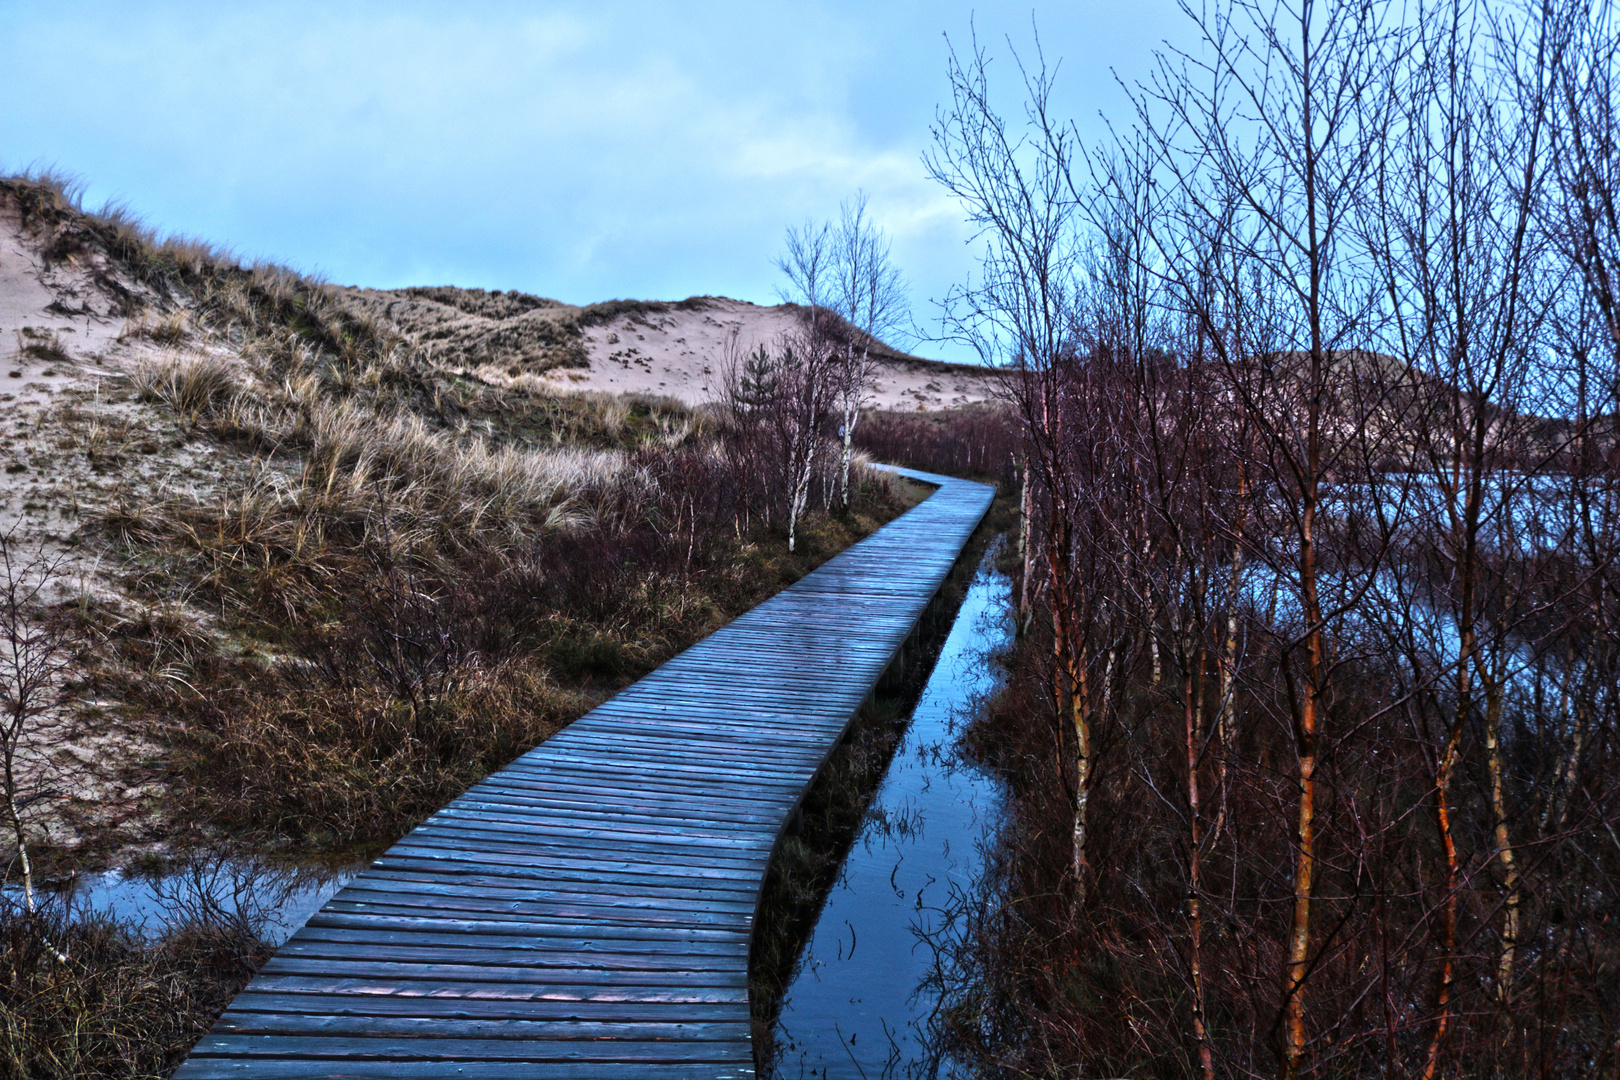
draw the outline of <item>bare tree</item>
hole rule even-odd
[[[821,463],[824,439],[823,430],[841,392],[841,371],[835,349],[829,303],[836,291],[840,241],[831,224],[806,222],[800,227],[788,229],[785,254],[776,263],[790,283],[783,296],[802,305],[800,332],[785,336],[773,353],[762,349],[755,353],[761,363],[768,361],[773,371],[774,391],[768,416],[785,474],[783,486],[790,552],[795,549],[797,524],[807,506],[817,466]]]
[[[1555,141],[1552,156],[1559,198],[1548,203],[1546,218],[1551,235],[1571,264],[1578,269],[1614,352],[1620,352],[1620,149],[1614,136],[1620,116],[1620,15],[1609,0],[1558,0],[1545,6],[1541,21],[1553,40],[1549,45],[1556,107],[1561,115],[1552,135]],[[1521,97],[1539,88],[1520,84]]]
[[[1348,236],[1358,197],[1373,180],[1372,152],[1386,125],[1389,32],[1382,7],[1302,2],[1280,8],[1237,0],[1204,9],[1181,4],[1202,38],[1202,51],[1175,51],[1161,58],[1157,76],[1138,100],[1139,121],[1181,196],[1183,231],[1159,236],[1175,286],[1217,354],[1229,395],[1252,421],[1279,520],[1265,531],[1289,540],[1257,551],[1290,590],[1301,617],[1298,632],[1279,642],[1289,691],[1297,784],[1290,926],[1280,1011],[1280,1077],[1291,1080],[1303,1069],[1308,1040],[1304,996],[1316,962],[1312,918],[1318,871],[1317,768],[1334,735],[1326,728],[1335,702],[1329,624],[1365,586],[1323,578],[1320,541],[1333,496],[1323,486],[1354,465],[1355,435],[1366,432],[1367,402],[1359,402],[1363,416],[1335,414],[1347,388],[1362,385],[1368,314]],[[1270,335],[1284,348],[1270,358],[1231,353],[1223,304],[1212,308],[1198,271],[1217,244],[1234,250],[1247,280],[1232,284],[1276,297]]]
[[[951,53],[948,70],[953,98],[935,118],[934,149],[923,158],[930,176],[959,199],[983,246],[978,278],[950,292],[945,305],[946,333],[975,349],[985,362],[1006,371],[1004,387],[1018,414],[1025,439],[1025,467],[1032,488],[1025,509],[1042,520],[1026,550],[1026,578],[1033,577],[1037,556],[1044,565],[1043,590],[1052,625],[1051,697],[1056,731],[1072,793],[1072,878],[1078,903],[1087,875],[1087,824],[1093,772],[1092,727],[1097,704],[1089,624],[1100,614],[1078,571],[1076,528],[1082,516],[1083,481],[1071,466],[1071,450],[1086,443],[1079,426],[1090,422],[1070,380],[1076,357],[1073,318],[1079,285],[1078,213],[1071,174],[1077,152],[1072,132],[1049,113],[1053,77],[1039,52],[1031,69],[1021,69],[1027,101],[1022,126],[1011,126],[991,101],[988,54],[974,38],[970,54]]]
[[[797,526],[806,511],[817,471],[825,462],[827,445],[825,428],[837,398],[839,383],[835,356],[827,338],[808,328],[804,333],[786,337],[771,356],[774,390],[767,418],[784,471],[789,552],[795,551]]]
[[[62,681],[72,657],[69,631],[50,617],[47,604],[50,589],[57,583],[61,559],[41,554],[19,556],[15,532],[0,536],[0,775],[4,785],[5,811],[22,880],[26,911],[31,917],[36,910],[33,868],[29,853],[28,811],[58,795],[49,763],[54,745],[70,734],[70,718],[65,708],[69,697]]]
[[[867,196],[858,192],[854,200],[842,204],[839,224],[833,233],[832,278],[828,305],[845,323],[839,366],[837,394],[841,415],[839,433],[842,443],[839,502],[848,508],[853,433],[872,383],[871,350],[880,341],[889,341],[904,324],[906,313],[906,290],[899,270],[892,264],[888,237],[867,216]]]
[[[765,525],[769,529],[773,493],[768,480],[774,460],[768,449],[764,420],[775,391],[774,366],[768,351],[743,349],[738,330],[734,328],[719,359],[720,374],[717,398],[726,426],[722,443],[732,471],[741,481],[741,497],[736,528],[739,538],[751,521],[751,515],[758,510]]]
[[[1364,242],[1386,297],[1385,351],[1398,359],[1409,386],[1403,458],[1419,481],[1401,490],[1407,523],[1407,565],[1390,569],[1385,580],[1418,608],[1447,614],[1443,624],[1400,618],[1391,643],[1410,665],[1413,693],[1406,702],[1414,726],[1437,723],[1432,803],[1443,868],[1439,902],[1440,942],[1432,1025],[1421,1072],[1436,1076],[1453,1019],[1463,881],[1475,857],[1458,841],[1456,784],[1468,732],[1483,728],[1494,844],[1478,857],[1498,864],[1505,893],[1496,978],[1498,1001],[1511,998],[1519,929],[1520,885],[1504,771],[1502,713],[1519,626],[1524,579],[1501,565],[1554,447],[1534,448],[1525,419],[1556,276],[1547,272],[1533,221],[1545,168],[1548,69],[1543,40],[1532,34],[1509,66],[1534,90],[1518,104],[1473,46],[1486,13],[1477,5],[1455,0],[1422,10],[1412,33],[1413,56],[1398,93],[1398,121],[1380,142],[1378,195],[1364,206],[1370,228]]]
[[[1473,0],[1435,0],[1415,8],[1337,0],[1265,5],[1245,1],[1185,7],[1202,41],[1163,57],[1156,80],[1138,92],[1137,126],[1079,177],[1072,168],[1073,129],[1049,119],[1046,67],[1026,71],[1026,124],[1005,123],[991,106],[982,53],[950,67],[954,92],[933,169],[986,232],[982,273],[953,297],[954,328],[1005,364],[1028,461],[1029,603],[1053,617],[1019,646],[1016,709],[1055,704],[1054,746],[1039,745],[1009,713],[996,721],[1021,778],[1005,878],[1010,887],[980,928],[1012,957],[970,1038],[991,1071],[1120,1075],[1146,1067],[1183,1075],[1605,1075],[1620,1063],[1609,972],[1620,948],[1605,907],[1620,866],[1620,711],[1620,366],[1609,281],[1619,279],[1613,74],[1620,55],[1607,2],[1557,0],[1516,14]],[[1075,713],[1085,718],[1088,789],[1076,793]],[[1062,885],[1085,874],[1083,919]]]
[[[784,254],[775,263],[788,280],[788,285],[781,293],[783,300],[803,306],[802,318],[807,336],[818,342],[830,331],[825,314],[835,286],[837,251],[837,240],[831,222],[818,223],[807,220],[800,226],[789,228],[786,233]]]
[[[734,340],[722,364],[721,400],[729,425],[728,439],[737,466],[747,475],[762,479],[765,524],[770,525],[772,503],[779,503],[787,530],[789,552],[796,549],[798,523],[808,508],[817,475],[824,475],[830,459],[825,429],[839,390],[837,359],[826,336],[813,334],[807,324],[802,331],[785,335],[772,348],[760,344],[744,352]]]

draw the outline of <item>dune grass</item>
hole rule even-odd
[[[566,522],[525,541],[494,529],[488,543],[450,549],[425,520],[394,512],[381,499],[357,505],[353,488],[297,486],[243,495],[210,508],[173,506],[146,515],[129,547],[151,561],[132,586],[155,600],[180,595],[216,611],[230,648],[183,619],[124,618],[117,611],[95,613],[121,650],[103,683],[138,710],[170,749],[165,768],[175,817],[267,846],[370,848],[385,845],[473,782],[532,746],[596,702],[785,584],[878,523],[873,514],[814,523],[798,556],[699,525],[705,461],[690,459],[651,480],[664,498],[644,505],[644,519]]]
[[[267,846],[375,848],[623,685],[877,526],[901,506],[892,484],[880,474],[867,474],[853,513],[813,521],[800,554],[790,557],[767,535],[736,523],[737,483],[703,416],[667,401],[579,398],[563,401],[510,392],[499,402],[484,388],[448,388],[437,401],[457,395],[456,423],[370,401],[364,391],[335,398],[306,359],[273,391],[208,357],[176,357],[139,372],[135,392],[167,408],[183,428],[241,449],[240,476],[209,499],[186,490],[106,514],[103,531],[125,555],[129,590],[153,603],[208,609],[218,621],[212,638],[185,625],[98,610],[102,632],[121,649],[103,684],[137,710],[170,750],[164,767],[175,819]]]

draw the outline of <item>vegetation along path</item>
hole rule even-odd
[[[181,1080],[221,1077],[633,1077],[637,1076],[748,1077],[755,1074],[749,1034],[748,963],[756,901],[776,840],[816,774],[926,608],[991,502],[993,488],[904,469],[902,473],[940,488],[911,511],[685,652],[455,800],[401,840],[337,895],[269,961],[175,1075]]]

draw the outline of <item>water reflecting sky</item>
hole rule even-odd
[[[278,947],[298,929],[355,874],[355,867],[291,866],[245,857],[200,857],[150,872],[116,869],[79,874],[69,881],[40,888],[37,895],[42,904],[68,904],[75,914],[110,916],[151,937],[158,937],[171,927],[199,919],[227,923],[239,920],[265,940]],[[20,906],[23,901],[21,886],[9,885],[0,890],[0,901]]]
[[[957,758],[951,749],[974,704],[994,689],[996,676],[988,657],[1009,640],[1012,626],[1006,616],[1009,587],[1005,576],[981,568],[961,608],[899,748],[825,906],[785,997],[777,1028],[777,1077],[876,1078],[928,1074],[933,996],[919,987],[933,963],[933,952],[920,936],[938,931],[953,895],[973,888],[981,866],[980,845],[992,838],[1003,805],[1000,783],[990,774]]]

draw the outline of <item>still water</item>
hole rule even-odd
[[[70,879],[45,883],[36,890],[36,900],[45,907],[66,907],[74,917],[98,916],[114,918],[136,932],[154,938],[175,927],[191,923],[236,924],[279,947],[355,874],[357,868],[290,866],[244,857],[195,857],[183,863],[143,870],[117,869],[79,874]],[[0,903],[21,907],[24,897],[20,886],[8,885],[0,890]]]
[[[970,588],[899,747],[806,946],[784,1000],[777,1030],[776,1077],[863,1078],[951,1075],[948,1066],[937,1063],[933,1031],[937,1001],[926,983],[935,958],[928,941],[949,930],[947,911],[974,888],[982,867],[982,847],[992,840],[1002,812],[1003,795],[997,778],[954,754],[956,739],[978,705],[996,689],[996,670],[990,658],[1010,641],[1009,584],[987,556]]]

